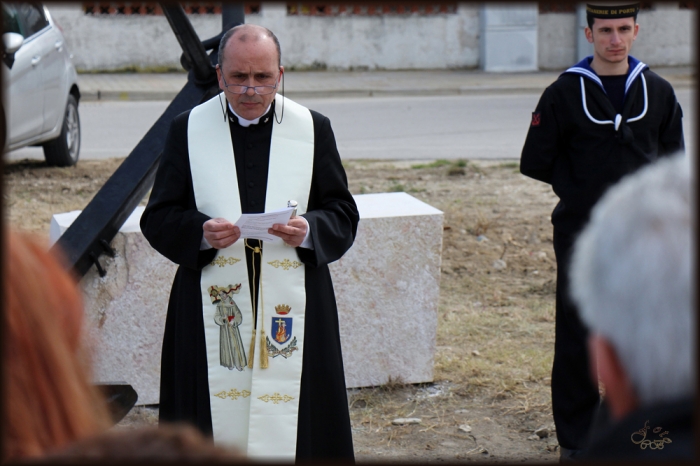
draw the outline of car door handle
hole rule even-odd
[[[32,66],[36,66],[41,60],[41,56],[36,56],[31,59],[31,64]]]
[[[63,43],[64,42],[59,40],[59,41],[56,42],[55,45],[56,50],[60,52],[62,49]]]

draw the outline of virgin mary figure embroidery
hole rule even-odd
[[[213,285],[209,287],[209,292],[212,303],[216,305],[216,312],[214,318],[215,323],[220,326],[220,365],[232,370],[235,368],[239,371],[243,370],[247,364],[247,360],[242,339],[240,335],[239,328],[243,318],[241,311],[233,300],[233,295],[239,293],[242,284],[237,284],[224,287],[220,287]]]

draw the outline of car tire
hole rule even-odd
[[[54,166],[63,167],[75,165],[78,161],[80,148],[80,120],[78,112],[78,103],[76,99],[73,95],[69,95],[63,120],[61,132],[59,137],[46,143],[43,146],[45,159],[48,166]]]

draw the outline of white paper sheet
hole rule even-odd
[[[281,241],[281,238],[269,234],[268,231],[274,224],[280,224],[287,225],[294,209],[295,208],[289,207],[270,212],[255,214],[242,214],[240,218],[233,224],[240,228],[241,232],[241,238],[249,238],[272,242]]]

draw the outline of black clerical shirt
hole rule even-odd
[[[275,106],[273,102],[269,111],[259,119],[259,123],[245,127],[238,124],[238,117],[228,109],[228,115],[234,152],[242,213],[263,213],[265,209],[267,182],[269,167],[269,158]],[[254,254],[254,248],[263,248],[263,241],[248,239],[246,243],[246,254],[249,282],[251,293],[251,300],[255,305],[254,315],[257,316],[261,264],[260,259],[260,254]],[[282,208],[287,206],[278,206]]]

